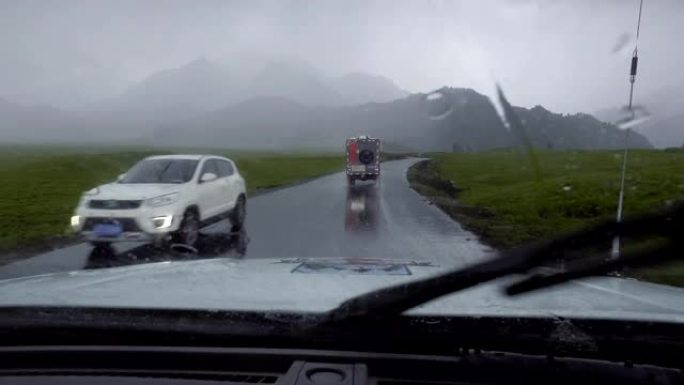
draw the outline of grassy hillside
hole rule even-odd
[[[111,181],[144,156],[161,153],[159,150],[97,151],[76,149],[40,148],[28,148],[0,150],[0,194],[3,198],[0,202],[0,251],[17,246],[39,243],[47,239],[64,236],[68,230],[68,220],[82,192],[97,185]],[[281,186],[342,169],[344,162],[342,155],[281,154],[236,152],[224,154],[235,160],[247,181],[249,195],[260,189]],[[221,152],[210,151],[216,155]]]
[[[504,249],[526,242],[555,235],[615,217],[619,188],[622,153],[618,151],[563,151],[538,153],[542,178],[536,179],[525,157],[514,151],[493,151],[482,153],[458,154],[434,154],[432,169],[414,169],[411,174],[412,183],[419,192],[433,197],[439,205],[440,197],[457,197],[457,203],[447,199],[440,206],[493,246]],[[635,150],[629,153],[624,209],[627,216],[665,207],[677,199],[684,198],[684,151]],[[642,272],[657,281],[684,284],[684,264]],[[433,180],[425,180],[431,171],[435,171],[442,187]]]

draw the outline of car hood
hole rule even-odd
[[[177,192],[182,189],[183,185],[177,184],[143,184],[111,183],[97,187],[99,191],[97,195],[87,197],[90,199],[115,200],[142,200],[170,193]]]
[[[281,259],[241,259],[219,258],[192,261],[151,263],[115,268],[69,272],[11,279],[0,281],[0,306],[70,306],[197,309],[255,311],[321,312],[331,310],[345,300],[372,290],[437,274],[444,270],[437,265],[407,261],[343,259]],[[684,289],[620,278],[594,278],[577,281],[516,297],[509,297],[502,293],[502,285],[515,278],[506,278],[437,299],[412,310],[409,314],[440,315],[574,317],[612,319],[644,319],[684,323]]]

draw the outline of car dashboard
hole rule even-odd
[[[101,346],[65,347],[3,348],[0,352],[0,384],[119,384],[124,385],[147,384],[213,384],[236,385],[263,384],[284,385],[399,385],[546,383],[621,384],[644,383],[681,383],[682,375],[678,370],[580,359],[553,359],[511,353],[474,351],[457,357],[355,352],[238,348],[119,347]]]
[[[327,325],[325,315],[239,312],[154,311],[135,309],[13,308],[0,310],[0,383],[14,385],[55,384],[177,384],[368,385],[508,384],[513,383],[594,384],[682,384],[682,326],[678,324],[634,323],[588,320],[564,321],[562,328],[567,332],[569,321],[576,328],[594,333],[592,345],[574,339],[570,345],[547,338],[539,339],[538,334],[551,335],[559,330],[558,320],[541,319],[468,317],[402,317]]]

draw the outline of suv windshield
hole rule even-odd
[[[185,183],[191,180],[199,161],[190,159],[147,159],[138,163],[128,171],[124,177],[120,182],[125,184],[134,183],[163,183],[176,184]]]

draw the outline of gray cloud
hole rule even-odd
[[[470,87],[491,95],[495,80],[500,82],[514,104],[526,106],[541,104],[560,112],[589,111],[625,103],[628,88],[627,71],[631,49],[614,50],[617,44],[632,46],[638,0],[568,1],[279,1],[158,0],[154,1],[55,0],[51,1],[4,0],[0,6],[0,96],[26,103],[42,103],[73,107],[114,95],[157,70],[176,67],[202,56],[222,62],[259,57],[288,57],[301,59],[332,76],[357,70],[384,75],[409,91],[426,91],[444,85]],[[641,64],[636,97],[675,84],[684,84],[684,54],[677,39],[684,34],[684,2],[677,0],[646,0],[640,45]]]

